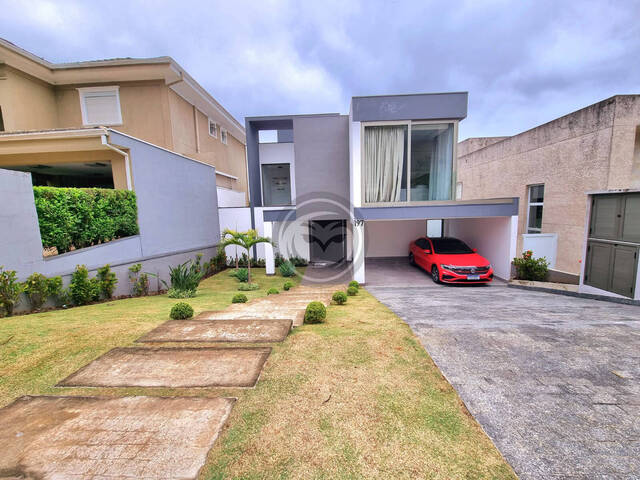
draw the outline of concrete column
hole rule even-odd
[[[275,275],[275,262],[273,249],[273,245],[265,243],[264,246],[266,273],[268,275]],[[267,222],[265,221],[263,225],[264,236],[271,238],[273,233],[272,222]]]
[[[352,237],[353,241],[353,264],[354,279],[360,283],[365,284],[365,254],[364,231],[364,221],[356,221],[353,226],[353,233]]]

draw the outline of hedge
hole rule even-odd
[[[56,247],[59,253],[68,252],[72,246],[78,249],[120,238],[138,234],[136,195],[133,191],[95,188],[78,188],[34,187],[34,196],[43,247],[47,248]]]

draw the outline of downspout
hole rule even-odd
[[[129,154],[125,152],[108,143],[107,136],[106,134],[101,136],[101,143],[106,147],[125,157],[124,158],[127,189],[132,191],[131,171],[130,173]]]

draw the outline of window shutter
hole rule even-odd
[[[84,92],[85,124],[103,125],[118,124],[122,122],[118,96],[116,91],[103,91],[99,92]]]

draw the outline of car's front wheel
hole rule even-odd
[[[416,265],[415,260],[414,254],[412,253],[410,253],[409,256],[409,263],[414,266]]]
[[[433,265],[431,270],[431,274],[432,278],[435,283],[440,283],[440,279],[438,267],[435,265]]]

